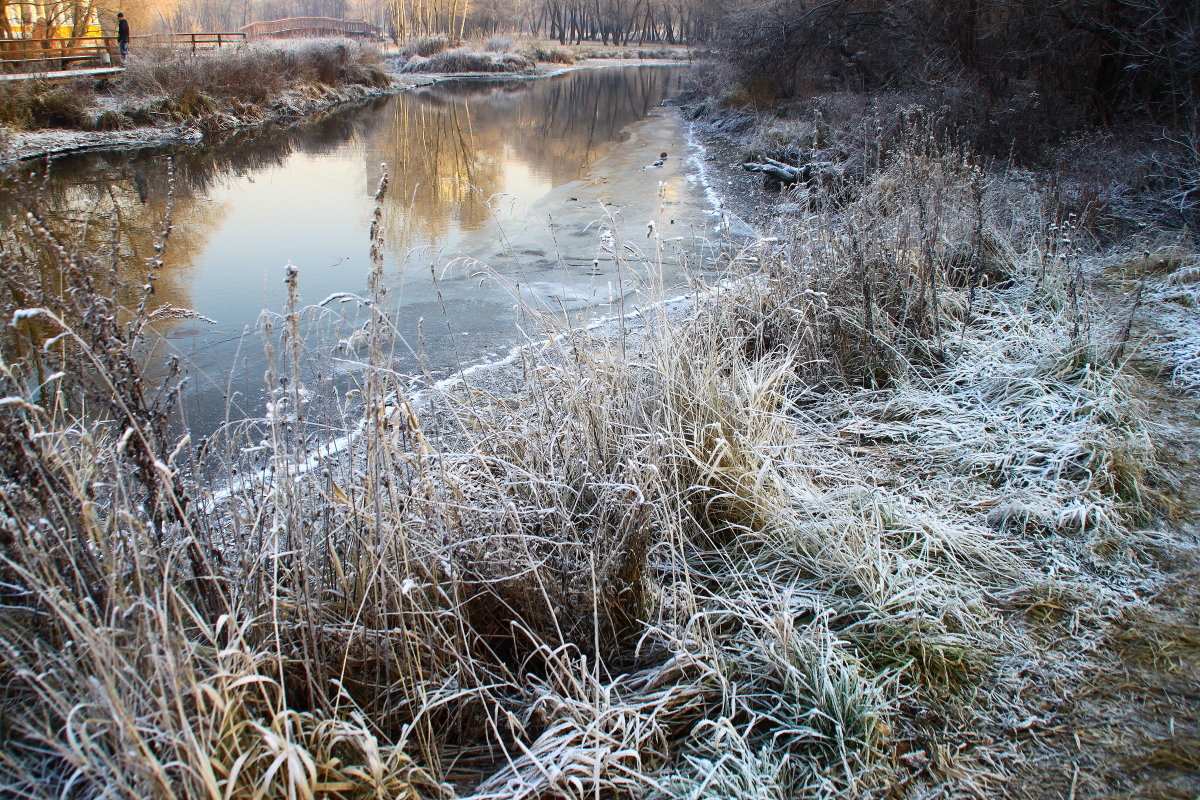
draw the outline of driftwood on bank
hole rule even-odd
[[[763,162],[745,162],[741,166],[748,171],[761,173],[782,183],[791,185],[801,181],[807,182],[810,178],[804,174],[809,171],[811,165],[807,165],[803,168],[787,164],[764,156]]]
[[[801,183],[810,185],[842,180],[844,176],[844,168],[832,162],[826,161],[810,161],[800,166],[796,166],[764,156],[761,162],[745,162],[741,166],[748,171],[764,174],[764,178],[771,179],[790,185]]]

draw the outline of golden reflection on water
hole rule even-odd
[[[13,216],[32,208],[67,239],[79,238],[82,251],[102,255],[99,268],[106,282],[115,263],[118,299],[129,308],[138,302],[170,202],[172,231],[149,305],[194,309],[218,322],[214,325],[182,318],[159,323],[170,349],[185,356],[198,387],[196,428],[217,423],[221,408],[239,393],[244,412],[252,414],[261,390],[264,360],[256,343],[243,347],[244,331],[254,327],[262,309],[283,307],[282,267],[290,261],[299,265],[303,298],[310,303],[335,292],[363,292],[367,271],[367,230],[381,163],[387,163],[392,185],[384,204],[385,240],[401,306],[395,321],[402,336],[430,344],[429,363],[445,369],[505,346],[512,336],[512,283],[483,285],[472,268],[429,272],[430,265],[444,258],[499,259],[522,287],[557,286],[560,280],[606,281],[591,274],[599,228],[590,221],[626,203],[644,225],[651,205],[683,203],[680,173],[638,172],[659,150],[658,138],[614,151],[629,126],[646,116],[678,83],[678,70],[636,68],[580,71],[549,79],[444,82],[287,127],[277,126],[175,149],[82,154],[54,161],[45,180],[43,164],[24,168],[28,189],[17,192],[0,180],[0,218],[6,238],[23,235]],[[620,167],[638,178],[628,182],[590,174],[594,163],[608,153],[635,161]],[[410,252],[428,246],[438,250],[415,268]],[[53,269],[41,274],[47,291],[58,290]],[[573,287],[579,296],[592,296],[583,285]]]
[[[453,234],[478,230],[498,215],[533,202],[555,186],[585,177],[594,161],[619,139],[622,129],[641,118],[667,94],[678,75],[658,68],[634,71],[588,70],[539,81],[507,80],[452,82],[422,89],[400,98],[397,109],[365,146],[368,176],[382,162],[388,163],[393,174],[393,189],[385,210],[390,242],[397,257],[418,245],[448,243]]]
[[[120,300],[136,305],[171,198],[172,230],[163,268],[156,271],[154,304],[201,309],[218,317],[223,298],[209,298],[195,271],[234,212],[242,222],[229,231],[242,240],[233,250],[251,253],[277,229],[290,224],[277,213],[299,203],[362,206],[358,216],[367,220],[381,162],[389,165],[391,188],[384,207],[386,241],[395,261],[402,261],[412,248],[425,245],[453,248],[466,235],[503,218],[517,216],[556,186],[585,177],[594,161],[619,139],[622,129],[646,115],[679,79],[675,70],[585,70],[543,80],[449,81],[376,102],[305,125],[271,129],[189,148],[86,154],[56,161],[46,181],[40,165],[24,170],[31,187],[17,203],[11,190],[0,187],[0,219],[34,206],[52,227],[70,238],[81,236],[85,253],[108,253],[114,244]],[[320,231],[322,241],[337,241],[341,253],[366,253],[365,226],[331,226]],[[335,177],[347,169],[359,170],[357,196],[345,196]],[[277,187],[270,192],[240,191],[269,170]],[[267,264],[230,264],[228,270],[277,267],[298,255],[285,252]],[[356,166],[328,156],[348,149],[361,154]],[[249,298],[254,312],[272,297]],[[252,318],[222,322],[252,324]],[[7,224],[10,236],[22,226]]]
[[[120,305],[131,308],[140,301],[158,245],[163,241],[169,194],[162,170],[148,163],[128,165],[122,157],[114,162],[98,157],[84,174],[73,173],[61,180],[55,172],[47,182],[39,171],[27,172],[24,188],[4,187],[0,194],[0,217],[4,217],[4,235],[11,244],[35,255],[44,249],[28,228],[11,216],[32,210],[68,247],[96,260],[101,274],[93,276],[113,285]],[[152,271],[154,291],[149,304],[151,310],[167,305],[185,310],[192,307],[190,266],[220,222],[226,210],[203,199],[190,181],[182,180],[173,197],[168,245],[171,256],[166,267]],[[45,260],[41,275],[43,289],[53,292],[61,290],[60,278]]]

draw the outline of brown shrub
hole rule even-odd
[[[535,61],[539,62],[550,63],[571,64],[575,63],[575,58],[570,51],[563,47],[547,46],[536,44],[531,44],[524,50],[524,54]]]
[[[87,89],[75,84],[53,85],[38,81],[31,81],[15,87],[7,86],[0,89],[0,123],[16,129],[30,129],[60,127],[69,128],[87,128],[92,120],[89,109],[95,105],[94,97]]]
[[[110,109],[102,112],[91,121],[90,127],[95,130],[106,131],[118,130],[129,125],[131,121],[129,117],[120,111]]]
[[[439,53],[429,58],[413,58],[399,70],[405,73],[470,73],[474,72],[493,73],[516,73],[528,71],[535,67],[535,63],[524,55],[509,53],[497,55],[493,54],[473,52],[463,49],[457,49]]]
[[[422,57],[427,58],[442,52],[448,48],[449,44],[445,36],[439,35],[419,38],[412,41],[400,52],[402,58]]]
[[[292,86],[317,83],[330,85],[357,84],[381,87],[388,85],[388,76],[380,67],[377,51],[346,40],[319,40],[281,45],[277,43],[263,44],[224,53],[207,54],[201,58],[184,55],[172,55],[160,60],[142,60],[131,62],[122,81],[121,92],[126,96],[149,95],[176,98],[190,91],[193,98],[206,97],[221,105],[238,103],[263,104],[272,96]],[[195,109],[199,113],[209,113],[213,109],[203,102]],[[176,104],[191,116],[187,108],[196,104],[180,102]]]

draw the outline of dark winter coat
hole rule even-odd
[[[118,43],[125,43],[129,42],[130,37],[128,21],[125,19],[120,19],[118,22]]]

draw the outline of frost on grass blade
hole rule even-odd
[[[21,322],[26,320],[33,319],[44,316],[53,316],[46,308],[27,308],[14,311],[12,317],[11,324],[14,328]]]
[[[28,412],[40,413],[44,411],[41,407],[29,402],[24,398],[13,396],[0,398],[0,407],[16,407]]]
[[[164,303],[148,315],[147,319],[151,321],[180,320],[193,320],[200,321],[215,325],[216,321],[193,310],[175,306],[169,303]]]
[[[343,303],[355,301],[363,301],[359,295],[347,292],[336,292],[331,294],[316,304],[319,307],[325,307],[333,303]]]

